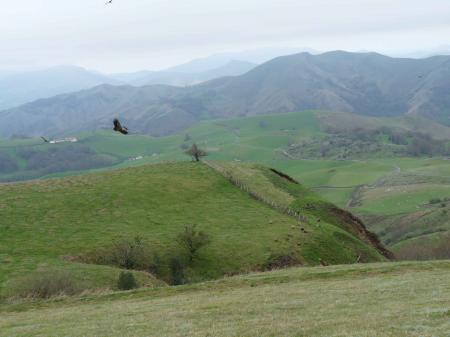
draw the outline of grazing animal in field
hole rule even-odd
[[[113,120],[114,126],[114,131],[119,132],[125,135],[128,134],[128,129],[126,127],[122,127],[118,119],[117,118]]]

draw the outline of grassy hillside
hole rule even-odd
[[[399,248],[402,241],[423,236],[431,250],[443,240],[427,240],[426,236],[433,234],[437,237],[444,238],[448,229],[449,216],[440,205],[433,205],[434,212],[430,212],[429,202],[433,199],[450,198],[450,162],[444,158],[423,156],[408,156],[406,145],[391,144],[383,136],[379,139],[374,151],[359,153],[354,150],[360,148],[360,141],[350,141],[349,145],[330,144],[330,133],[326,131],[333,126],[333,134],[350,134],[355,130],[379,130],[388,126],[403,134],[419,132],[431,135],[445,144],[450,138],[450,128],[411,118],[370,118],[359,116],[308,111],[299,113],[255,117],[204,123],[190,129],[185,134],[152,140],[150,146],[141,146],[133,155],[147,155],[144,160],[153,161],[172,159],[183,160],[182,148],[195,141],[210,152],[208,158],[218,160],[233,160],[239,162],[258,162],[288,173],[328,200],[357,214],[365,219],[372,230],[387,244],[402,257],[406,257]],[[307,144],[313,138],[312,146],[306,145],[305,149],[314,150],[317,140],[328,139],[324,146],[331,151],[322,158],[316,155],[303,157],[297,155],[293,144]],[[113,153],[113,147],[122,148],[118,137],[111,141],[101,137],[87,139],[98,152]],[[421,215],[413,224],[409,219],[416,211]],[[423,258],[429,258],[437,255],[429,252],[419,254]],[[350,158],[335,160],[343,153],[350,154]],[[134,146],[124,145],[127,151]],[[402,227],[400,231],[395,228],[397,224]],[[391,236],[398,236],[394,241]],[[305,150],[303,154],[312,153]]]
[[[231,181],[238,186],[243,186],[252,196],[289,214],[297,216],[301,219],[304,217],[314,219],[318,227],[322,226],[321,221],[324,220],[328,223],[341,228],[369,244],[375,246],[384,255],[390,257],[390,252],[386,251],[379,243],[378,239],[368,232],[362,222],[351,214],[338,208],[333,204],[324,200],[315,193],[307,189],[291,177],[275,169],[271,169],[250,164],[246,165],[226,162],[206,162],[212,167],[226,176]]]
[[[362,218],[368,227],[380,237],[381,241],[402,258],[418,258],[427,259],[435,257],[450,257],[449,252],[443,255],[431,251],[440,245],[448,234],[450,217],[448,212],[450,191],[450,161],[441,159],[419,158],[390,158],[392,159],[369,160],[362,162],[342,162],[338,163],[326,162],[297,166],[293,163],[286,165],[280,165],[283,170],[298,179],[323,197],[356,214]],[[427,249],[423,249],[422,238],[426,245]],[[410,254],[413,249],[419,254]],[[433,240],[427,239],[431,235]],[[410,253],[405,254],[406,249]]]
[[[449,165],[429,160],[423,162],[422,167],[411,168],[403,171],[396,172],[360,189],[353,202],[355,210],[366,219],[366,223],[370,224],[373,230],[379,233],[384,242],[390,245],[394,251],[398,252],[400,257],[413,259],[418,258],[427,259],[433,257],[445,258],[449,256],[450,252],[447,239],[450,234],[450,217],[448,212],[450,208],[450,177],[447,170]]]
[[[121,156],[116,154],[98,153],[90,147],[81,143],[71,143],[67,142],[59,144],[52,144],[46,143],[41,139],[16,139],[8,141],[0,140],[0,181],[6,182],[13,181],[29,180],[62,173],[67,175],[80,170],[80,172],[98,168],[107,168],[120,163],[126,159]]]
[[[47,164],[40,167],[28,167],[28,158],[25,152],[36,151],[45,154],[70,147],[80,152],[85,148],[92,150],[99,156],[107,156],[112,159],[109,165],[128,166],[146,162],[160,162],[166,160],[181,160],[187,158],[182,152],[194,142],[207,149],[211,159],[245,161],[271,164],[280,161],[283,166],[298,166],[303,169],[310,163],[316,168],[339,165],[348,165],[356,160],[360,162],[409,156],[406,145],[392,143],[388,138],[395,130],[395,135],[408,142],[412,141],[415,133],[419,132],[435,138],[427,145],[446,144],[450,139],[450,128],[440,126],[429,121],[410,118],[373,118],[341,113],[329,113],[314,111],[302,111],[304,112],[202,122],[177,135],[157,138],[134,134],[125,137],[110,131],[87,132],[78,135],[80,142],[73,144],[46,144],[40,139],[30,139],[7,141],[0,141],[0,154],[9,155],[19,168],[10,172],[2,172],[0,167],[0,179],[18,180],[29,175],[35,177],[42,177],[82,170],[94,169],[100,167],[98,163],[93,162],[90,167],[77,168],[73,160],[67,160],[66,167]],[[361,130],[370,134],[376,131],[375,138],[366,140],[348,138],[344,144],[339,143],[342,135],[355,133],[364,138]],[[353,149],[367,143],[373,144],[373,149],[364,153],[356,153]],[[322,154],[319,150],[323,144],[329,151]],[[136,162],[130,159],[141,156],[142,160]],[[445,148],[437,146],[436,150],[446,152]],[[361,166],[364,172],[368,167]],[[299,145],[304,149],[299,152]],[[81,157],[80,162],[86,161]]]
[[[232,184],[218,172],[201,163],[186,162],[143,166],[70,178],[0,185],[1,230],[0,245],[1,256],[0,279],[4,291],[9,291],[16,281],[26,273],[53,268],[69,269],[82,280],[85,272],[92,271],[92,279],[85,278],[90,287],[111,288],[111,282],[97,279],[103,277],[96,271],[113,272],[116,277],[118,270],[80,264],[77,257],[110,246],[114,240],[139,236],[148,243],[161,259],[161,278],[170,281],[169,258],[175,254],[178,248],[175,238],[183,229],[186,224],[195,224],[211,238],[211,244],[203,248],[200,255],[186,272],[189,281],[215,278],[222,275],[261,269],[269,263],[285,263],[283,259],[300,264],[314,265],[320,262],[332,264],[354,262],[360,257],[361,261],[377,261],[385,259],[361,234],[357,224],[343,215],[338,221],[329,215],[336,210],[317,196],[300,186],[289,182],[270,171],[255,167],[250,180],[263,181],[279,194],[285,195],[304,217],[300,220],[268,206]],[[308,192],[307,196],[298,192]]]
[[[55,145],[44,144],[41,140],[0,141],[0,152],[10,156],[19,170],[8,173],[0,173],[0,179],[7,180],[41,177],[56,177],[112,168],[117,168],[175,160],[190,160],[182,152],[194,142],[209,151],[208,160],[260,163],[286,172],[331,202],[344,207],[364,218],[372,229],[395,250],[402,241],[429,235],[442,236],[448,229],[447,225],[449,217],[444,214],[436,216],[444,211],[437,205],[429,205],[430,199],[444,199],[450,197],[450,162],[442,156],[408,155],[408,144],[394,144],[389,137],[398,143],[404,141],[413,142],[416,133],[432,136],[428,143],[431,153],[436,144],[448,144],[450,129],[425,120],[407,117],[391,118],[372,118],[347,114],[310,111],[303,112],[203,122],[178,135],[156,138],[133,134],[125,137],[109,131],[81,134],[75,145],[84,156],[78,158],[81,162],[87,159],[90,166],[79,172],[76,160],[49,162],[40,170],[27,169],[27,161],[20,154],[25,150],[44,151],[42,158],[57,158],[47,155],[55,149]],[[414,225],[408,220],[410,216],[417,218]],[[425,240],[433,247],[436,240]],[[401,224],[401,231],[395,228],[394,223]],[[67,145],[61,144],[56,148],[66,149]],[[60,157],[71,151],[60,151]],[[355,138],[344,136],[354,134],[360,135]],[[368,146],[373,150],[360,152]],[[108,159],[112,165],[104,166]],[[366,130],[370,137],[364,138]],[[84,150],[88,147],[93,153]]]
[[[389,336],[396,337],[447,336],[450,329],[450,261],[420,263],[394,263],[290,269],[235,277],[194,285],[119,293],[111,295],[22,304],[0,307],[0,329],[5,336],[45,336],[53,335],[73,337],[90,336],[223,336],[261,337],[276,336],[292,337],[297,336]]]

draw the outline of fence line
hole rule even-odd
[[[266,197],[260,194],[253,190],[247,185],[237,178],[229,171],[218,165],[208,161],[203,161],[207,166],[216,171],[225,177],[229,181],[234,185],[247,193],[252,197],[257,200],[264,203],[272,208],[277,210],[287,215],[295,218],[300,221],[306,222],[307,221],[306,217],[295,210],[283,205],[278,204],[272,200],[267,199]]]

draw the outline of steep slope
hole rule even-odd
[[[399,116],[405,114],[429,118],[448,125],[450,101],[449,90],[450,56],[441,56],[421,60],[409,59],[396,59],[372,53],[331,52],[315,56],[305,53],[278,58],[261,65],[241,76],[221,78],[187,88],[173,88],[154,86],[140,88],[104,86],[83,92],[38,101],[18,108],[0,112],[0,135],[8,137],[15,133],[36,135],[35,125],[50,125],[43,130],[52,133],[71,133],[84,129],[92,130],[108,122],[113,115],[120,114],[136,132],[160,135],[178,131],[201,119],[224,118],[272,113],[290,112],[308,109],[317,109],[341,112],[353,112],[358,114],[376,116]],[[12,118],[13,124],[5,123]]]
[[[384,260],[383,255],[358,233],[350,229],[354,225],[346,219],[335,220],[320,207],[314,212],[305,211],[302,220],[283,213],[255,199],[246,192],[239,189],[217,172],[203,164],[186,162],[169,164],[152,165],[64,179],[0,185],[1,228],[0,247],[2,263],[0,268],[0,279],[4,292],[13,286],[17,279],[32,271],[52,267],[70,270],[76,274],[89,269],[94,273],[95,267],[72,262],[78,261],[77,257],[111,245],[117,239],[139,237],[151,243],[162,262],[161,277],[170,281],[169,259],[178,247],[175,238],[183,229],[186,224],[196,224],[211,237],[211,244],[202,249],[199,259],[188,269],[186,276],[190,281],[194,281],[274,266],[297,264],[315,265],[322,261],[329,264]],[[269,182],[278,176],[273,173],[261,171],[254,178]],[[279,189],[279,193],[286,195],[294,201],[301,202],[303,196]],[[310,205],[320,204],[320,197],[307,199]],[[109,282],[92,283],[98,287],[111,287]]]
[[[0,77],[0,109],[4,109],[16,106],[42,98],[48,98],[59,94],[73,92],[93,87],[102,84],[119,84],[121,82],[95,72],[89,71],[80,67],[72,66],[60,66],[42,70],[10,74]]]
[[[273,168],[269,169],[252,164],[240,164],[225,162],[207,162],[208,165],[224,175],[228,179],[237,186],[247,191],[255,198],[285,213],[298,218],[303,221],[308,221],[309,217],[315,218],[319,227],[322,220],[337,227],[341,228],[373,247],[377,249],[379,253],[388,258],[393,258],[393,255],[387,250],[383,246],[375,235],[367,230],[361,220],[350,213],[322,199],[315,193],[303,187],[298,181],[286,174]],[[362,252],[358,259],[365,259]]]

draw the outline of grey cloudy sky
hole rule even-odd
[[[194,58],[219,52],[243,50],[266,46],[307,47],[323,51],[336,49],[377,51],[391,54],[433,48],[450,44],[450,0],[236,0],[113,0],[113,4],[106,7],[103,0],[0,0],[0,69],[12,69],[40,67],[62,64],[74,64],[106,72],[164,68]]]

